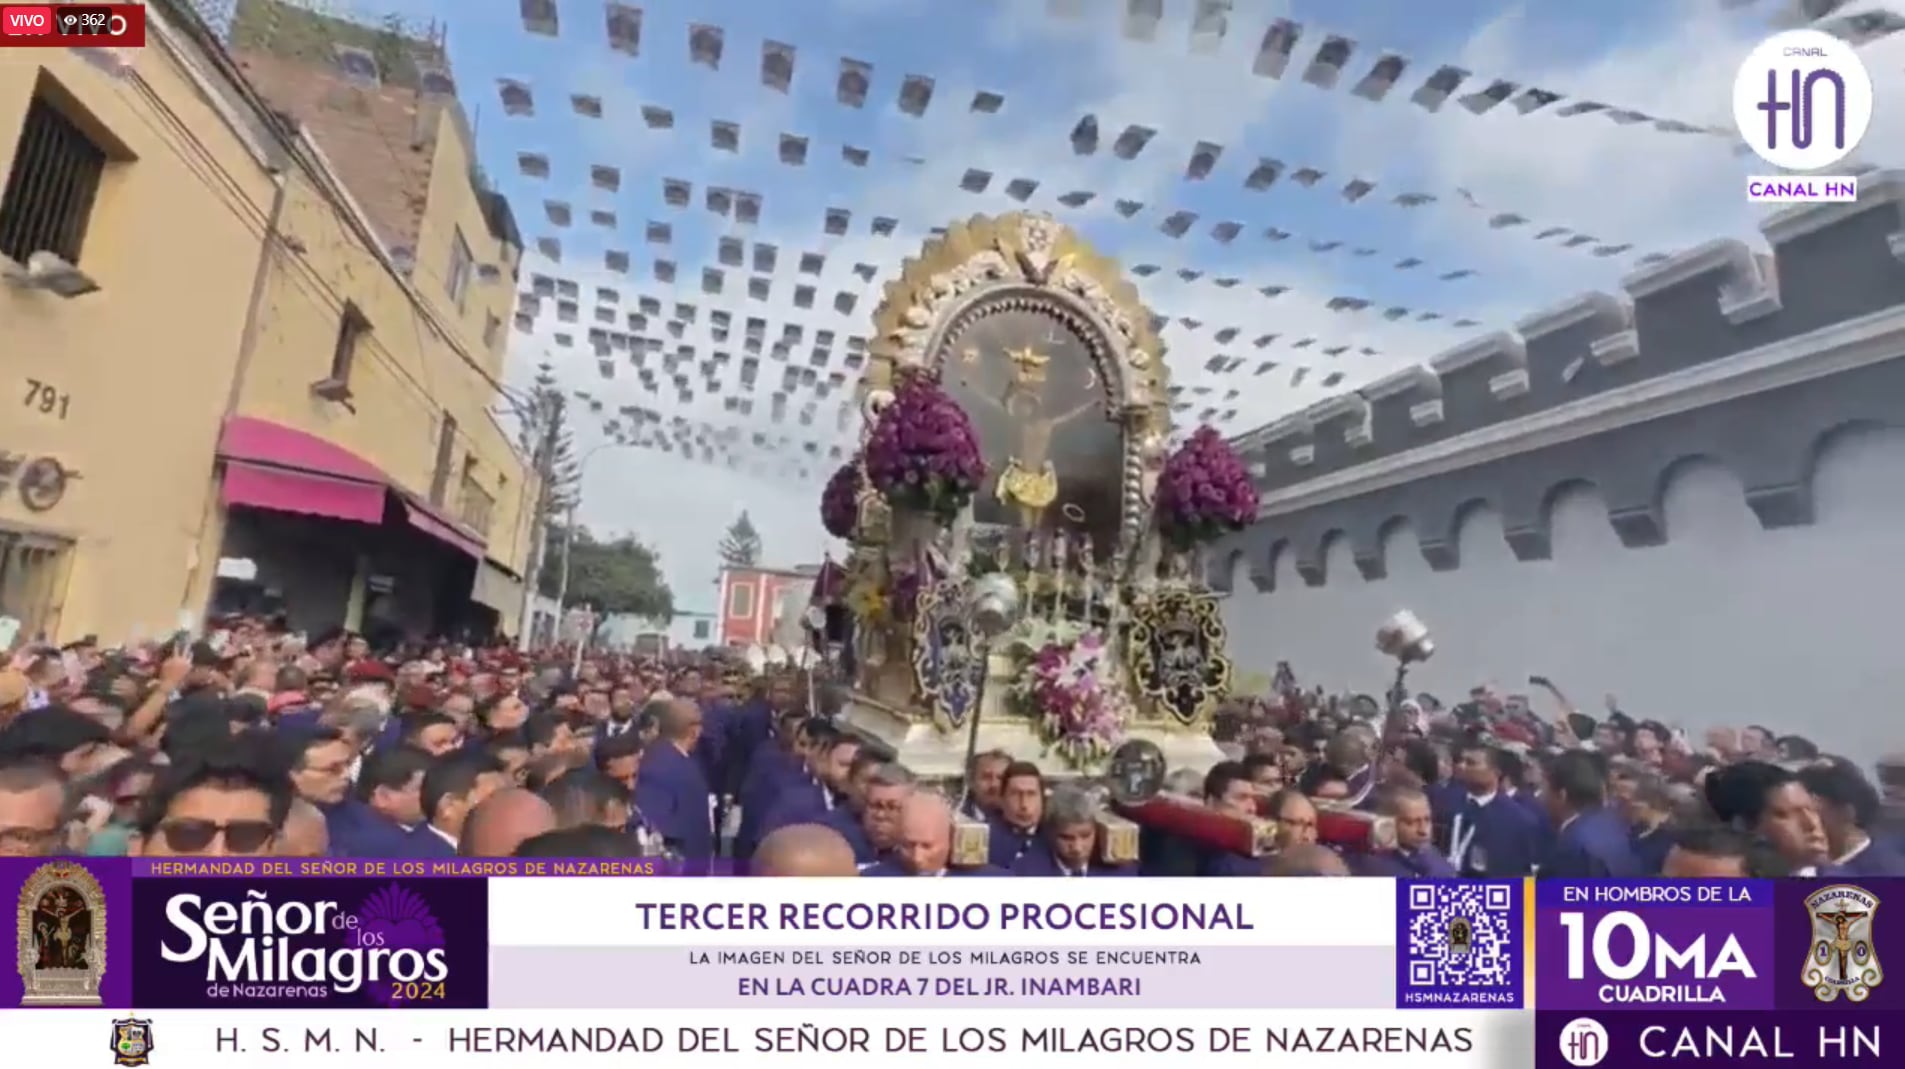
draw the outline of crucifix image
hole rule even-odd
[[[1003,386],[974,381],[961,373],[975,400],[1003,416],[1010,447],[994,488],[994,498],[1016,511],[1021,524],[1028,529],[1038,529],[1048,508],[1058,499],[1060,486],[1051,451],[1056,431],[1096,408],[1101,410],[1104,402],[1098,395],[1099,378],[1085,343],[1062,325],[1043,315],[1043,341],[1025,345],[1024,319],[1037,313],[1006,313],[975,326],[973,342],[960,353],[960,363],[969,368],[984,365],[987,353],[1002,353],[1008,374]],[[1050,369],[1056,354],[1062,366],[1078,362],[1086,372],[1083,396],[1060,408],[1064,401],[1053,396]]]
[[[1842,907],[1837,912],[1817,914],[1818,919],[1832,925],[1837,936],[1828,944],[1836,956],[1837,980],[1841,983],[1848,983],[1848,963],[1854,944],[1850,937],[1849,928],[1852,923],[1868,916],[1868,912],[1850,912]]]

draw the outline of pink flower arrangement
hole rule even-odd
[[[871,433],[865,451],[867,478],[893,507],[933,513],[944,522],[950,522],[969,501],[986,475],[986,466],[968,415],[927,374],[906,375]]]
[[[830,477],[823,490],[820,500],[820,516],[824,528],[829,534],[842,539],[849,539],[854,535],[858,522],[858,496],[860,481],[858,459],[854,458],[842,466]]]
[[[1176,547],[1186,550],[1249,526],[1256,518],[1260,495],[1239,456],[1214,428],[1202,425],[1167,461],[1159,479],[1155,509],[1161,534]]]
[[[1074,766],[1081,767],[1108,755],[1124,735],[1125,705],[1122,694],[1108,681],[1113,676],[1103,635],[1092,630],[1072,642],[1051,642],[1042,647],[1024,669],[1015,687],[1020,706],[1035,718],[1046,744]]]

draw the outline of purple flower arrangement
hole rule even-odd
[[[820,516],[824,529],[835,538],[850,539],[854,535],[858,522],[859,465],[856,457],[840,467],[825,484],[820,500]]]
[[[1159,479],[1155,506],[1160,532],[1175,548],[1186,550],[1244,528],[1256,520],[1259,494],[1242,460],[1214,428],[1201,425],[1167,461]]]
[[[867,478],[893,507],[931,513],[949,524],[977,490],[986,473],[986,465],[967,413],[927,375],[906,375],[871,433],[865,451]]]
[[[1092,630],[1071,642],[1050,642],[1041,648],[1024,668],[1015,688],[1020,707],[1035,719],[1047,746],[1077,768],[1104,758],[1123,739],[1126,707],[1120,692],[1108,681],[1112,677],[1104,635]]]

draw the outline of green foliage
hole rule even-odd
[[[574,541],[568,546],[570,574],[566,600],[569,606],[587,603],[600,615],[629,613],[666,621],[674,615],[673,594],[660,570],[659,554],[632,536],[626,535],[606,541],[599,540],[585,527],[577,525]],[[551,523],[547,534],[549,550],[538,582],[542,595],[554,598],[562,589],[564,527]]]
[[[725,565],[747,567],[758,565],[762,555],[762,541],[747,512],[743,510],[727,530],[718,548],[720,559]]]
[[[565,522],[569,511],[579,500],[581,468],[575,455],[573,435],[568,422],[567,399],[548,364],[542,364],[529,392],[526,417],[521,422],[519,447],[531,460],[533,470],[550,472],[541,503],[541,517],[545,523],[553,525]]]

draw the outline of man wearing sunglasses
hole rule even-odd
[[[53,855],[61,852],[62,811],[65,799],[66,781],[55,764],[35,757],[15,756],[0,759],[0,857],[32,857]]]
[[[292,792],[281,776],[276,776],[245,755],[235,752],[208,755],[198,760],[165,768],[139,817],[137,832],[130,844],[130,855],[150,857],[187,856],[211,857],[264,855],[271,853],[292,803]]]

